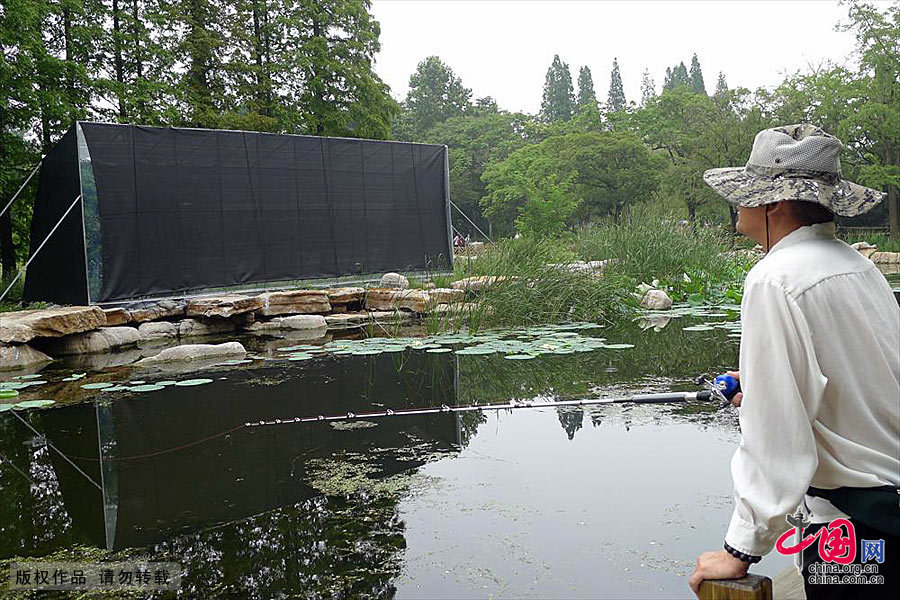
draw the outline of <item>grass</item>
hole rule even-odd
[[[753,261],[741,254],[728,252],[733,246],[731,237],[720,230],[681,228],[674,219],[645,218],[637,213],[633,218],[617,225],[610,222],[602,222],[559,239],[532,239],[504,240],[472,261],[458,262],[454,278],[489,275],[506,277],[479,293],[477,308],[468,314],[432,319],[429,329],[451,324],[455,329],[466,325],[471,331],[486,326],[521,326],[572,321],[610,322],[637,312],[637,300],[634,294],[637,284],[658,280],[657,287],[665,289],[675,301],[688,301],[695,304],[727,302],[740,303],[743,280]],[[557,266],[575,261],[610,260],[602,274],[564,269]]]
[[[900,252],[900,236],[892,238],[885,234],[872,234],[868,235],[853,235],[841,236],[846,243],[851,244],[858,242],[867,242],[878,247],[878,251],[887,252]]]

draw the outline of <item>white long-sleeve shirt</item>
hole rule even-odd
[[[836,237],[833,223],[804,226],[781,239],[747,275],[742,305],[742,331],[739,368],[744,395],[740,412],[741,442],[731,461],[735,507],[724,541],[746,554],[763,555],[770,551],[778,537],[791,527],[784,519],[800,505],[809,486],[820,488],[894,486],[900,485],[900,308],[886,280],[874,264]],[[843,515],[825,499],[805,497],[813,522],[826,522]]]

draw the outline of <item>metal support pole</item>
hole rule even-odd
[[[38,163],[12,198],[2,210],[0,210],[0,216],[2,216],[11,206],[16,199],[22,191],[27,185],[34,175],[39,169],[41,165],[41,161]]]
[[[54,226],[46,237],[31,256],[23,267],[12,280],[9,285],[0,297],[0,301],[3,300],[15,284],[47,242],[79,201],[83,197],[79,194],[68,208],[60,219]]]

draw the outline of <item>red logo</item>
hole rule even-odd
[[[853,524],[846,519],[839,518],[822,527],[813,534],[803,537],[797,545],[791,546],[785,545],[797,532],[797,526],[791,528],[781,535],[776,542],[776,548],[779,553],[786,555],[799,553],[814,543],[818,537],[818,555],[826,562],[834,562],[840,564],[849,564],[853,562],[856,556],[856,536]],[[801,526],[800,536],[804,530]]]

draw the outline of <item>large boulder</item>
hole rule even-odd
[[[649,289],[641,300],[641,307],[651,310],[667,310],[671,308],[673,301],[664,290],[654,289]]]
[[[117,326],[127,324],[130,320],[129,313],[123,308],[112,308],[108,309],[102,309],[106,317],[106,326]]]
[[[449,304],[463,301],[465,297],[465,291],[461,289],[443,288],[435,288],[437,289],[432,289],[427,292],[430,301],[430,305]]]
[[[258,296],[246,296],[238,294],[227,294],[220,296],[213,296],[190,299],[187,304],[186,313],[187,317],[203,317],[208,318],[215,317],[226,318],[243,313],[255,311],[263,307],[263,300]]]
[[[164,363],[181,362],[232,357],[241,357],[246,355],[246,349],[238,342],[228,342],[220,344],[196,344],[182,345],[164,349],[156,355],[139,360],[136,364],[140,366],[154,365]]]
[[[344,287],[340,288],[331,288],[323,290],[327,296],[333,312],[347,312],[352,304],[353,307],[361,306],[365,296],[365,289],[361,287]]]
[[[292,291],[280,291],[261,294],[258,298],[262,300],[262,306],[257,310],[257,314],[264,316],[325,313],[332,311],[328,296],[325,291],[317,290],[294,290]]]
[[[428,306],[429,298],[428,293],[422,290],[407,289],[403,290],[397,290],[378,288],[371,288],[367,290],[365,305],[366,309],[375,311],[406,310],[416,313],[426,313]]]
[[[236,328],[234,323],[228,320],[220,319],[205,321],[194,319],[183,319],[175,324],[179,337],[196,337],[216,335],[233,332]]]
[[[506,276],[475,276],[462,279],[452,283],[451,286],[454,289],[466,291],[479,292],[486,288],[506,280]]]
[[[52,361],[53,359],[46,354],[26,344],[20,344],[10,345],[0,344],[0,371],[18,370],[41,365]]]
[[[851,244],[851,247],[856,250],[860,253],[867,258],[871,258],[871,257],[877,250],[877,246],[869,244],[868,242],[862,241]]]
[[[139,323],[163,319],[176,318],[185,316],[186,305],[186,301],[182,300],[163,300],[137,306],[138,307],[128,309],[129,322]]]
[[[74,334],[59,338],[45,338],[35,342],[41,350],[53,356],[63,356],[107,352],[119,348],[137,344],[141,339],[141,335],[136,328],[127,326],[119,326],[117,327],[102,327],[95,331]]]
[[[265,321],[259,321],[247,327],[248,331],[259,333],[292,330],[322,330],[322,336],[327,326],[326,317],[319,315],[296,315],[285,317],[277,317],[273,319]]]
[[[895,264],[900,263],[900,252],[875,252],[870,256],[871,260],[877,264]]]
[[[106,316],[101,308],[94,306],[75,306],[0,313],[0,343],[25,343],[39,337],[58,337],[90,331],[106,325]]]
[[[150,341],[170,339],[177,337],[178,333],[178,329],[174,323],[167,321],[151,322],[143,323],[137,328],[141,335],[142,341]]]
[[[409,288],[409,282],[407,278],[400,274],[391,272],[383,275],[380,281],[379,288],[388,288],[405,290]]]

